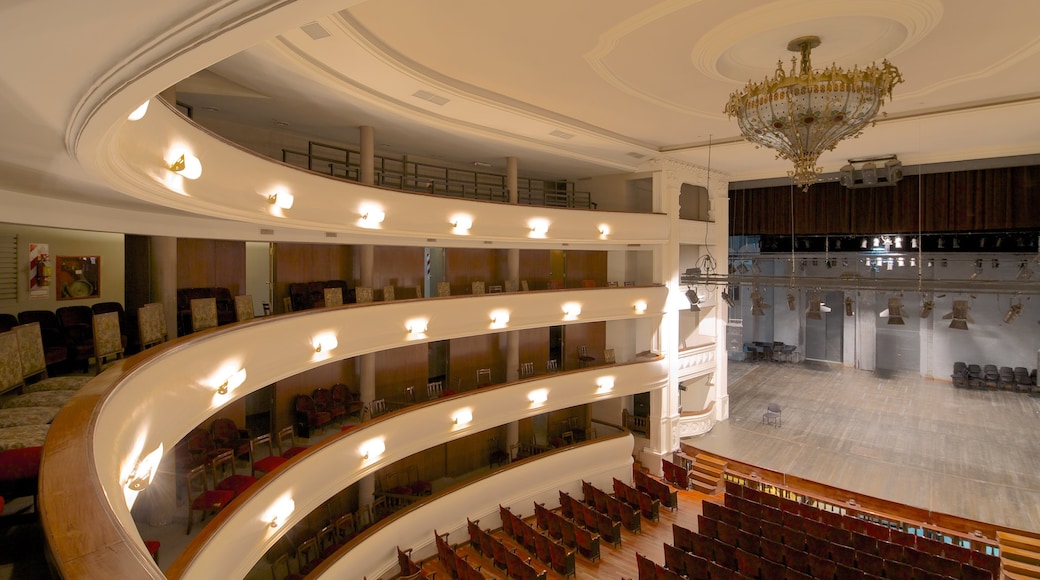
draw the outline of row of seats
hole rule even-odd
[[[1028,393],[1035,393],[1040,391],[1037,385],[1037,369],[1030,371],[1024,367],[1013,368],[1005,366],[999,367],[989,364],[982,366],[975,364],[969,364],[959,361],[954,363],[953,370],[951,377],[955,386],[959,388],[1003,390],[1011,390]]]
[[[310,536],[303,540],[295,550],[282,551],[271,563],[271,572],[274,580],[301,580],[318,566],[324,560],[330,557],[348,542],[356,536],[359,531],[354,514],[348,513],[339,516],[328,525],[323,527],[315,536]],[[413,578],[425,578],[425,576],[416,576]]]
[[[560,491],[561,514],[588,530],[599,534],[602,539],[615,548],[620,547],[621,541],[621,527],[620,518],[615,519],[603,511],[597,510],[593,505],[575,500],[568,493]]]
[[[508,508],[499,506],[503,532],[518,545],[512,549],[505,543],[479,527],[479,521],[472,521],[467,518],[467,525],[470,537],[470,545],[485,557],[491,558],[497,568],[505,569],[510,578],[545,578],[548,567],[566,576],[574,575],[574,549],[569,551],[562,544],[555,541],[511,512]],[[536,566],[533,562],[536,558],[542,566]]]
[[[698,558],[689,558],[666,547],[666,567],[692,578],[731,577],[726,573],[705,571],[711,568],[701,564],[711,562],[742,577],[759,578],[969,578],[993,578],[993,571],[971,563],[970,555],[961,553],[964,563],[946,556],[961,547],[935,542],[927,547],[917,548],[918,537],[901,532],[892,532],[889,528],[777,497],[779,508],[739,495],[741,491],[751,489],[727,482],[729,489],[725,497],[726,505],[702,501],[703,515],[698,516],[698,531],[694,532],[677,525],[673,526],[674,547]],[[906,537],[899,543],[893,533]],[[753,490],[761,500],[767,495]]]
[[[423,571],[422,567],[411,558],[412,549],[409,548],[403,551],[397,546],[398,562],[400,569],[399,578],[403,580],[431,580],[436,574],[428,575]]]
[[[535,507],[536,519],[537,524],[541,529],[545,529],[551,539],[558,541],[568,548],[577,549],[582,556],[591,561],[599,560],[600,554],[600,535],[593,530],[585,529],[584,523],[568,517],[562,513],[558,513],[536,503]]]
[[[587,482],[582,481],[583,497],[584,503],[594,507],[599,511],[608,515],[613,522],[618,522],[633,533],[640,533],[642,528],[641,515],[638,507],[634,507]]]
[[[651,521],[659,521],[659,513],[660,499],[653,497],[648,493],[637,489],[615,478],[613,480],[613,488],[615,497],[633,507],[637,507],[640,511],[643,517]]]
[[[483,580],[484,576],[480,571],[480,565],[475,566],[468,561],[468,557],[460,553],[448,543],[447,538],[448,534],[440,535],[434,529],[438,560],[449,572],[450,577],[459,580]],[[540,576],[536,574],[529,564],[521,561],[515,554],[511,554],[513,558],[506,558],[509,569],[514,578],[527,580],[536,578],[544,580],[545,576],[544,570]]]
[[[364,406],[360,399],[360,394],[341,383],[337,383],[330,388],[318,387],[309,395],[305,393],[298,394],[294,399],[295,421],[296,430],[301,436],[309,438],[312,431],[324,428],[332,423],[338,423],[347,418],[355,415],[361,417]]]
[[[727,508],[738,513],[738,523],[744,514],[754,517],[761,527],[761,534],[768,539],[776,539],[777,525],[784,529],[798,530],[801,523],[806,533],[825,538],[831,543],[855,548],[859,552],[902,561],[904,554],[909,560],[918,556],[913,551],[958,562],[982,569],[995,576],[999,575],[1000,557],[952,543],[944,542],[872,522],[854,516],[828,511],[733,482],[726,481],[726,505],[719,511],[723,521],[733,524],[732,514]],[[919,568],[929,568],[924,564]]]
[[[645,472],[641,470],[635,465],[633,465],[633,483],[637,490],[646,493],[660,501],[660,504],[675,512],[678,508],[678,504],[677,491],[673,489],[667,484],[649,475]]]
[[[63,370],[67,367],[80,368],[85,372],[89,367],[90,359],[95,357],[93,328],[95,315],[116,312],[119,324],[120,344],[123,350],[127,348],[130,336],[122,305],[117,302],[101,302],[91,306],[81,305],[60,307],[54,311],[46,310],[30,310],[19,312],[17,316],[10,314],[0,314],[0,332],[7,332],[19,325],[39,323],[41,336],[43,343],[46,366],[53,371]]]

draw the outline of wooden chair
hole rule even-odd
[[[189,511],[186,534],[190,534],[194,518],[194,513],[200,510],[203,514],[201,521],[204,521],[210,512],[215,513],[227,505],[234,497],[234,492],[227,490],[209,490],[205,465],[200,465],[188,471],[185,480]]]
[[[525,292],[529,291],[529,285],[527,280],[522,280],[520,281],[521,291]]]
[[[485,285],[484,281],[473,281],[471,285],[472,289],[472,295],[481,295],[485,294]]]
[[[15,391],[22,388],[24,382],[19,352],[18,340],[14,331],[0,333],[0,394],[10,391]]]
[[[616,360],[615,351],[613,348],[608,348],[604,350],[604,364],[616,364]]]
[[[162,303],[149,303],[140,307],[137,312],[139,340],[142,350],[167,340],[167,328],[164,310]]]
[[[432,381],[428,382],[427,389],[427,400],[431,400],[439,398],[443,395],[443,381]]]
[[[226,417],[214,419],[210,426],[210,431],[212,435],[215,446],[219,448],[226,448],[232,450],[236,458],[243,458],[248,456],[250,452],[250,435],[248,430],[238,428],[233,419]]]
[[[519,377],[524,378],[529,377],[534,375],[534,362],[522,362],[519,369]]]
[[[280,430],[278,436],[278,447],[280,452],[280,456],[284,458],[289,459],[301,452],[306,450],[307,446],[295,446],[294,428],[290,425]]]
[[[437,282],[437,296],[442,297],[451,296],[451,288],[449,282]]]
[[[476,370],[476,384],[477,388],[488,386],[492,385],[491,372],[491,368],[484,368]]]
[[[275,453],[270,433],[259,436],[250,440],[249,444],[250,454],[250,461],[252,469],[252,475],[256,478],[258,473],[263,474],[271,472],[277,467],[289,460],[288,459]],[[258,457],[258,450],[266,445],[267,449],[267,454],[263,457]],[[290,436],[292,427],[290,425]]]
[[[385,399],[376,399],[371,402],[368,408],[369,416],[370,419],[373,419],[386,413],[386,404]]]
[[[504,292],[509,293],[518,291],[518,283],[513,280],[505,280],[503,283],[504,288]]]
[[[587,345],[579,345],[578,348],[577,356],[580,368],[583,368],[596,361],[595,357],[590,354],[589,350]]]
[[[395,300],[395,289],[393,285],[388,285],[383,287],[383,301],[388,302]]]
[[[555,359],[549,359],[546,363],[546,373],[554,373],[559,370],[558,365],[558,361]]]
[[[215,457],[212,463],[214,486],[216,490],[232,491],[236,497],[241,494],[252,485],[259,480],[252,475],[238,474],[236,472],[234,455],[232,451],[228,450]]]
[[[116,311],[93,315],[93,331],[94,353],[98,374],[102,371],[108,357],[119,359],[123,358],[124,347],[122,333],[120,327],[119,315]]]

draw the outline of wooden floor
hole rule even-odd
[[[701,514],[701,499],[722,502],[722,495],[709,496],[693,491],[678,491],[679,507],[675,512],[661,507],[659,522],[651,522],[643,518],[640,533],[636,535],[622,527],[622,543],[618,549],[601,542],[601,558],[593,563],[576,553],[576,578],[602,579],[638,578],[635,553],[640,553],[663,565],[664,561],[663,543],[672,543],[672,524],[676,523],[691,530],[697,530],[697,515]],[[480,570],[486,578],[506,580],[505,572],[495,567],[491,559],[480,556],[468,545],[468,536],[463,531],[458,537],[452,536],[448,539],[452,545],[465,543],[459,548],[463,554],[469,555],[468,561],[481,563]],[[451,577],[435,558],[423,562],[423,568],[426,573],[435,572],[437,580]],[[538,569],[548,569],[547,580],[563,580],[563,576],[554,572],[535,558],[531,563]],[[492,535],[512,547],[519,546],[499,528]],[[518,547],[518,553],[529,555],[524,548]],[[534,525],[534,516],[524,520]]]
[[[1040,533],[1040,397],[1011,392],[992,392],[957,389],[948,381],[924,379],[912,372],[868,372],[820,363],[730,363],[730,419],[719,423],[708,434],[683,440],[688,444],[733,459],[904,504]],[[762,415],[771,401],[782,405],[782,426],[778,428],[762,423]]]

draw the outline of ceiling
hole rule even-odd
[[[460,164],[489,163],[504,172],[506,156],[518,156],[522,174],[570,179],[636,169],[648,158],[663,157],[705,166],[711,141],[711,166],[739,180],[785,176],[789,164],[741,140],[736,122],[721,111],[730,93],[752,80],[772,76],[779,58],[790,68],[789,40],[812,33],[823,40],[813,54],[816,67],[866,65],[887,58],[900,68],[906,81],[896,89],[884,121],[820,159],[826,171],[835,171],[850,158],[895,153],[906,165],[1040,152],[1040,128],[1022,117],[1040,121],[1040,37],[1033,22],[1013,16],[1037,11],[1029,0],[998,0],[997,5],[933,0],[872,1],[796,0],[774,2],[601,0],[501,2],[481,0],[382,0],[361,2],[268,40],[210,67],[203,75],[178,84],[178,98],[195,106],[198,121],[220,120],[290,131],[317,140],[357,144],[359,125],[373,125],[380,154],[423,156]]]
[[[285,5],[265,0],[216,3],[199,0],[157,4],[123,0],[104,0],[86,5],[68,0],[6,2],[0,10],[0,54],[19,56],[0,61],[0,192],[72,201],[172,215],[184,214],[120,192],[80,165],[68,144],[82,103],[95,99],[105,78],[144,54],[177,64],[162,69],[201,124],[273,143],[288,137],[354,144],[362,125],[374,126],[378,153],[393,156],[407,154],[462,165],[483,161],[504,172],[506,156],[518,157],[521,175],[570,179],[642,169],[650,158],[663,158],[713,168],[738,181],[785,176],[789,164],[741,140],[736,122],[721,113],[729,94],[751,80],[771,76],[779,59],[789,62],[788,40],[811,33],[823,40],[812,56],[816,67],[865,65],[888,58],[906,78],[884,109],[889,116],[820,159],[825,171],[835,171],[850,158],[896,153],[905,165],[1040,153],[1040,41],[1035,0],[871,0],[660,0],[529,0],[522,2],[475,0],[306,0]],[[275,25],[240,27],[220,37],[176,38],[196,21],[219,21],[219,11],[245,5],[258,12],[269,8],[283,17]],[[173,38],[180,53],[161,52]]]

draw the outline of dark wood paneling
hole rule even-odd
[[[245,243],[240,241],[192,239],[177,239],[177,288],[210,287],[224,287],[229,289],[232,295],[239,294],[245,286]]]
[[[520,280],[527,280],[531,290],[541,289],[545,289],[551,274],[550,255],[550,250],[520,250],[519,255],[520,260],[519,273]]]
[[[274,246],[274,308],[276,313],[283,312],[282,304],[283,298],[289,296],[288,287],[290,283],[305,283],[313,281],[338,280],[345,280],[351,288],[355,285],[354,272],[354,248],[350,246],[321,244],[308,244],[278,243]]]
[[[1040,228],[1040,205],[1035,202],[1040,194],[1040,166],[975,170],[923,175],[908,175],[895,186],[849,190],[836,182],[814,184],[808,192],[787,186],[730,191],[730,235],[782,235],[792,233],[792,211],[794,234],[799,235],[896,233],[926,232],[930,233],[999,231]]]
[[[545,372],[545,366],[549,356],[549,331],[548,327],[543,327],[518,331],[519,347],[519,360],[521,363],[526,362],[533,362],[535,373],[538,374]]]
[[[572,324],[564,326],[564,369],[570,370],[579,368],[577,353],[579,345],[587,345],[590,355],[595,357],[596,361],[590,364],[603,364],[603,352],[605,348],[605,338],[606,326],[605,322],[593,322],[589,323]]]
[[[567,288],[582,288],[584,280],[593,280],[598,287],[607,287],[607,252],[599,251],[567,250],[565,254],[566,272],[565,280]]]
[[[465,248],[449,248],[444,251],[445,271],[445,278],[451,285],[451,291],[453,295],[471,294],[473,281],[484,281],[486,285],[495,284],[501,284],[507,273],[507,262],[508,258],[506,250],[471,249]]]
[[[425,398],[426,385],[428,380],[428,346],[424,343],[389,350],[379,351],[374,354],[375,364],[376,398],[384,398],[390,401],[403,401],[405,397],[405,389],[410,386],[414,387],[416,400],[421,401]]]
[[[423,247],[409,247],[375,246],[374,251],[373,284],[377,289],[387,285],[391,285],[398,289],[410,289],[423,283],[425,271],[424,252]],[[402,292],[403,297],[413,297],[406,292]]]
[[[506,358],[505,347],[506,340],[504,334],[500,333],[488,334],[454,339],[450,340],[450,360],[448,382],[445,386],[458,390],[469,390],[476,387],[476,370],[483,368],[491,368],[492,384],[505,382],[505,362]]]

